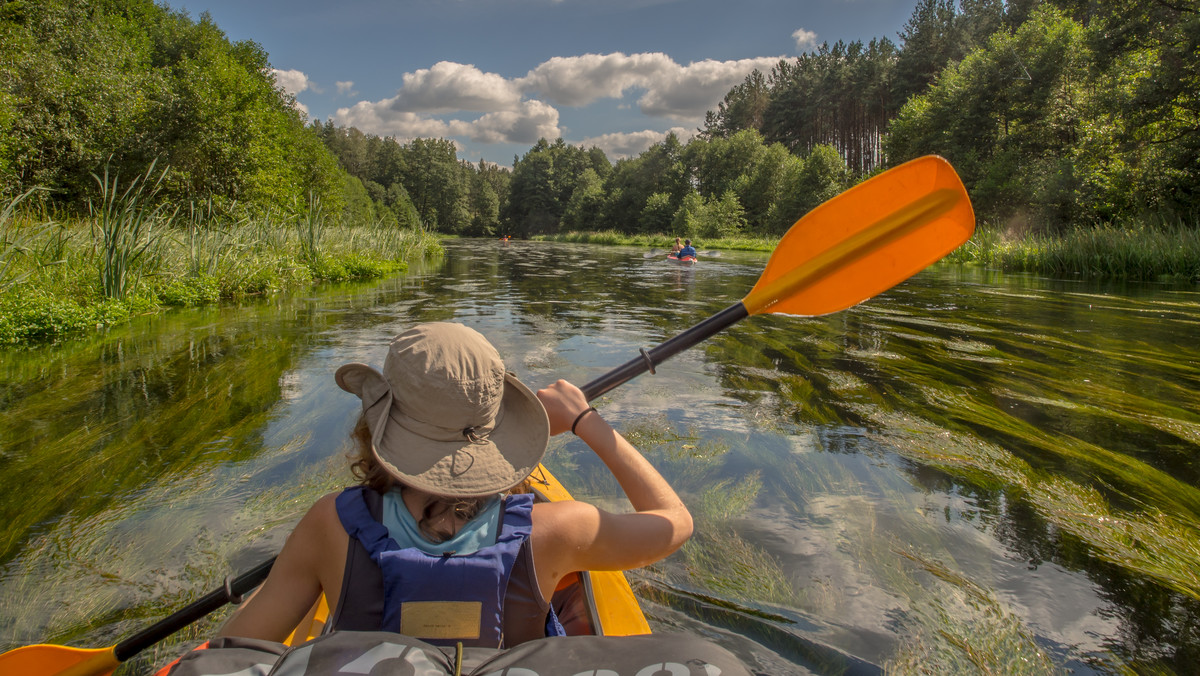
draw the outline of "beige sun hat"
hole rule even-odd
[[[508,489],[525,479],[536,467],[546,451],[549,435],[548,415],[535,394],[506,369],[497,351],[479,332],[460,324],[438,322],[421,324],[401,333],[391,342],[382,372],[361,363],[344,364],[334,374],[339,387],[360,397],[371,435],[373,455],[401,483],[438,495],[460,497],[486,496]]]

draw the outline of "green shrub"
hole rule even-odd
[[[93,304],[82,304],[74,299],[31,293],[29,289],[22,289],[23,293],[11,292],[0,296],[0,344],[16,344],[57,340],[67,335],[126,322],[130,316],[150,310],[156,306],[154,300],[145,296],[131,297],[124,300],[102,300]]]
[[[164,305],[190,307],[215,302],[220,299],[221,291],[219,280],[209,274],[196,277],[177,278],[170,281],[165,288],[159,290],[158,295]]]

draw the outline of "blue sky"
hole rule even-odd
[[[267,50],[281,87],[294,94],[307,116],[402,140],[433,136],[454,139],[462,159],[507,165],[542,136],[603,148],[612,160],[637,154],[673,130],[686,141],[727,91],[756,67],[766,72],[781,58],[792,58],[823,43],[886,37],[898,43],[897,34],[912,13],[914,0],[315,0],[168,0],[169,6],[197,18],[206,11],[231,40],[253,40]]]

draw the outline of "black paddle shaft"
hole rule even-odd
[[[156,643],[227,604],[240,602],[241,596],[255,588],[265,580],[275,561],[275,556],[253,569],[231,580],[227,579],[226,585],[207,594],[194,602],[152,625],[122,641],[113,648],[113,655],[118,662],[123,662]]]
[[[748,311],[742,302],[738,301],[734,304],[657,346],[649,350],[642,350],[640,356],[583,385],[581,389],[586,398],[590,401],[625,383],[637,376],[647,371],[653,372],[653,368],[676,354],[692,347],[748,316]]]

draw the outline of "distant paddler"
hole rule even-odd
[[[697,261],[697,251],[692,245],[690,239],[685,239],[682,248],[678,251],[667,254],[668,259],[674,262],[686,264],[695,264]]]

